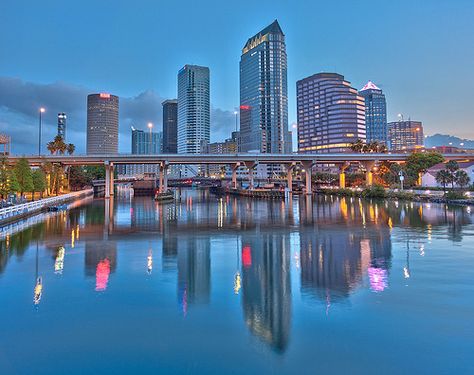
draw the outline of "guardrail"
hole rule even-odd
[[[0,221],[15,216],[26,214],[30,212],[34,212],[39,211],[47,207],[56,205],[83,195],[92,194],[94,189],[86,189],[88,190],[83,190],[66,194],[60,196],[41,199],[37,201],[20,204],[0,209]]]

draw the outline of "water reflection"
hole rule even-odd
[[[27,252],[36,251],[36,264],[33,298],[34,305],[39,306],[43,293],[43,281],[50,272],[58,275],[58,281],[71,269],[71,250],[80,255],[89,292],[111,293],[119,258],[124,257],[117,244],[140,243],[135,251],[139,260],[140,277],[150,280],[161,275],[173,276],[173,302],[179,306],[180,314],[187,316],[195,305],[208,306],[214,299],[213,290],[219,286],[211,283],[216,268],[212,262],[213,251],[212,240],[224,238],[226,257],[233,276],[228,286],[232,298],[240,298],[244,323],[251,334],[277,353],[284,353],[289,347],[291,332],[293,300],[295,293],[301,294],[304,301],[321,307],[321,314],[330,314],[335,305],[348,302],[353,292],[363,289],[379,294],[391,287],[390,275],[394,272],[405,281],[417,273],[410,268],[410,256],[424,256],[434,236],[444,235],[451,241],[462,241],[467,226],[472,224],[472,214],[468,209],[406,202],[368,202],[355,198],[321,197],[317,198],[301,197],[285,201],[261,201],[231,197],[215,197],[204,191],[183,190],[175,203],[162,205],[146,198],[112,201],[98,200],[56,215],[46,215],[18,226],[4,227],[0,233],[0,276],[5,273],[12,258],[21,261]],[[392,269],[394,243],[402,244],[407,253],[402,266]],[[48,254],[49,270],[39,268],[38,256],[43,253]],[[120,263],[124,270],[131,269],[126,259]],[[408,232],[399,233],[400,228],[411,228]],[[31,297],[32,280],[27,286]],[[292,277],[300,282],[292,284]]]

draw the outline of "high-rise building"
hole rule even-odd
[[[287,61],[285,37],[279,24],[276,20],[274,22],[249,39],[243,48],[240,63],[240,150],[245,152],[250,151],[257,151],[267,153],[289,153],[292,149],[291,134],[288,130],[288,100],[287,77]]]
[[[318,73],[297,82],[298,151],[302,153],[324,153],[347,152],[351,144],[358,139],[366,141],[365,116],[365,103],[364,98],[358,95],[358,91],[351,86],[350,82],[346,81],[342,75],[334,73]]]
[[[173,100],[166,100],[162,103],[163,109],[163,153],[168,154],[177,154],[177,119],[178,103],[176,99]]]
[[[119,97],[106,93],[99,94],[92,94],[88,95],[87,102],[87,154],[112,154],[118,152],[119,107]]]
[[[153,132],[135,129],[133,126],[131,129],[132,133],[131,140],[131,144],[132,154],[158,154],[162,153],[163,141],[162,132]],[[156,164],[127,164],[119,169],[119,174],[129,176],[142,176],[146,174],[157,174],[159,171],[159,166]]]
[[[405,121],[388,122],[388,132],[389,150],[410,150],[418,148],[422,148],[424,145],[424,138],[422,122],[409,120]]]
[[[162,147],[163,141],[162,132],[154,132],[139,130],[132,127],[132,133],[131,142],[132,154],[158,154],[162,153]]]
[[[178,153],[197,154],[201,153],[201,147],[202,141],[210,142],[210,75],[208,67],[204,67],[192,65],[186,65],[178,72],[178,101],[177,105],[178,115],[178,129],[177,133]]]
[[[57,118],[57,135],[60,136],[65,142],[66,136],[66,125],[67,117],[65,113],[58,113]]]
[[[365,99],[365,113],[366,135],[366,142],[378,142],[384,144],[388,144],[388,136],[386,106],[386,100],[385,96],[380,88],[376,86],[373,82],[369,81],[358,93]]]

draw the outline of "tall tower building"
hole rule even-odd
[[[163,153],[168,154],[177,154],[177,120],[178,102],[175,98],[174,100],[166,100],[162,103],[163,109]]]
[[[60,136],[65,142],[66,136],[66,123],[67,117],[65,113],[58,113],[57,118],[57,135]]]
[[[152,154],[154,155],[162,153],[162,132],[152,132],[135,129],[136,128],[132,127],[132,136],[131,138],[132,154]]]
[[[389,135],[388,137],[389,145],[389,149],[394,151],[407,150],[412,150],[418,148],[422,148],[424,145],[424,138],[423,127],[422,122],[409,120],[405,121],[388,122]]]
[[[287,77],[287,61],[285,37],[279,24],[276,20],[274,22],[249,39],[243,48],[240,63],[240,149],[245,152],[255,150],[266,153],[290,153],[292,148],[291,134],[288,130],[288,100]]]
[[[87,102],[87,154],[112,154],[118,152],[119,107],[119,97],[106,93],[99,94],[92,94],[88,95]]]
[[[369,81],[358,93],[365,99],[365,112],[366,134],[366,142],[373,142],[375,141],[380,143],[387,144],[388,134],[386,108],[386,100],[385,96],[380,88],[376,86],[373,82]]]
[[[177,108],[178,116],[177,143],[178,153],[199,154],[201,151],[201,142],[210,142],[210,73],[208,67],[204,67],[192,65],[186,65],[178,72],[178,99]]]
[[[359,139],[366,141],[365,116],[365,103],[364,98],[358,95],[358,91],[351,86],[350,82],[346,81],[342,75],[334,73],[318,73],[297,82],[297,90],[298,150],[302,153],[333,153],[349,151],[350,144]]]

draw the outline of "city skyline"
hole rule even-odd
[[[334,30],[326,20],[316,27],[307,17],[297,18],[317,7],[321,11],[329,11],[335,6],[324,4],[306,4],[293,7],[278,4],[270,11],[259,10],[245,18],[237,8],[234,15],[223,12],[216,22],[190,34],[185,31],[168,41],[153,38],[168,22],[153,31],[149,26],[110,33],[105,38],[110,45],[101,44],[103,51],[86,52],[101,42],[91,40],[91,32],[73,21],[88,9],[86,2],[69,11],[74,30],[68,28],[62,33],[55,33],[58,23],[41,20],[61,20],[57,13],[66,10],[59,2],[56,7],[33,4],[28,10],[13,3],[2,5],[0,46],[6,53],[0,64],[0,131],[12,134],[12,152],[23,153],[35,148],[36,139],[25,139],[21,135],[37,128],[37,108],[45,106],[43,139],[50,139],[56,132],[56,116],[60,111],[68,114],[68,139],[77,145],[77,152],[85,151],[85,97],[92,92],[112,92],[121,98],[119,152],[128,152],[130,144],[128,130],[131,123],[141,127],[151,120],[161,130],[161,101],[176,96],[175,72],[186,62],[209,66],[213,73],[211,127],[211,142],[225,140],[234,128],[234,111],[238,104],[238,54],[247,37],[277,18],[285,32],[288,56],[289,122],[296,123],[296,80],[325,70],[342,74],[359,90],[370,79],[387,94],[387,121],[395,121],[398,113],[423,121],[426,134],[445,133],[474,139],[471,123],[472,112],[467,91],[473,78],[468,69],[473,52],[462,47],[472,42],[472,33],[468,33],[469,13],[474,7],[469,2],[457,1],[461,6],[456,8],[436,1],[424,6],[404,2],[404,12],[391,5],[371,7],[375,3],[369,1],[357,5],[341,1],[352,16],[344,15],[345,24]],[[126,9],[116,9],[111,19],[96,25],[94,32],[107,30],[125,17]],[[161,52],[171,43],[181,47],[183,38],[190,39],[197,45],[187,48],[175,48],[164,57]],[[172,4],[142,5],[154,16],[164,8],[177,12]],[[142,48],[134,57],[118,60],[123,47]],[[448,45],[449,55],[437,45],[439,41],[445,41],[454,36],[465,41]],[[455,70],[464,80],[452,80],[449,74],[432,76],[442,70]],[[216,32],[221,24],[236,25],[235,31],[222,33]],[[442,95],[447,85],[461,94],[455,98]],[[360,22],[368,22],[377,29],[377,33],[361,30]],[[70,64],[78,55],[85,55],[83,64]],[[414,20],[418,22],[416,39],[411,34]],[[456,16],[456,23],[444,19],[446,13]],[[12,22],[21,14],[25,24],[19,25]],[[451,27],[435,28],[438,19]],[[51,52],[59,46],[63,49],[60,56]],[[144,41],[132,47],[135,36]],[[371,46],[354,41],[363,37]],[[110,65],[103,55],[108,53],[113,60]],[[25,58],[39,51],[38,59]],[[348,27],[352,29],[350,38],[346,35]],[[203,12],[209,4],[205,3],[199,12]],[[222,45],[217,51],[213,51],[216,44]],[[397,35],[391,28],[397,24]],[[427,49],[430,57],[423,57]],[[91,64],[101,61],[98,67]],[[41,21],[41,29],[35,26]],[[90,42],[92,47],[84,48]],[[363,55],[366,61],[359,61]]]

